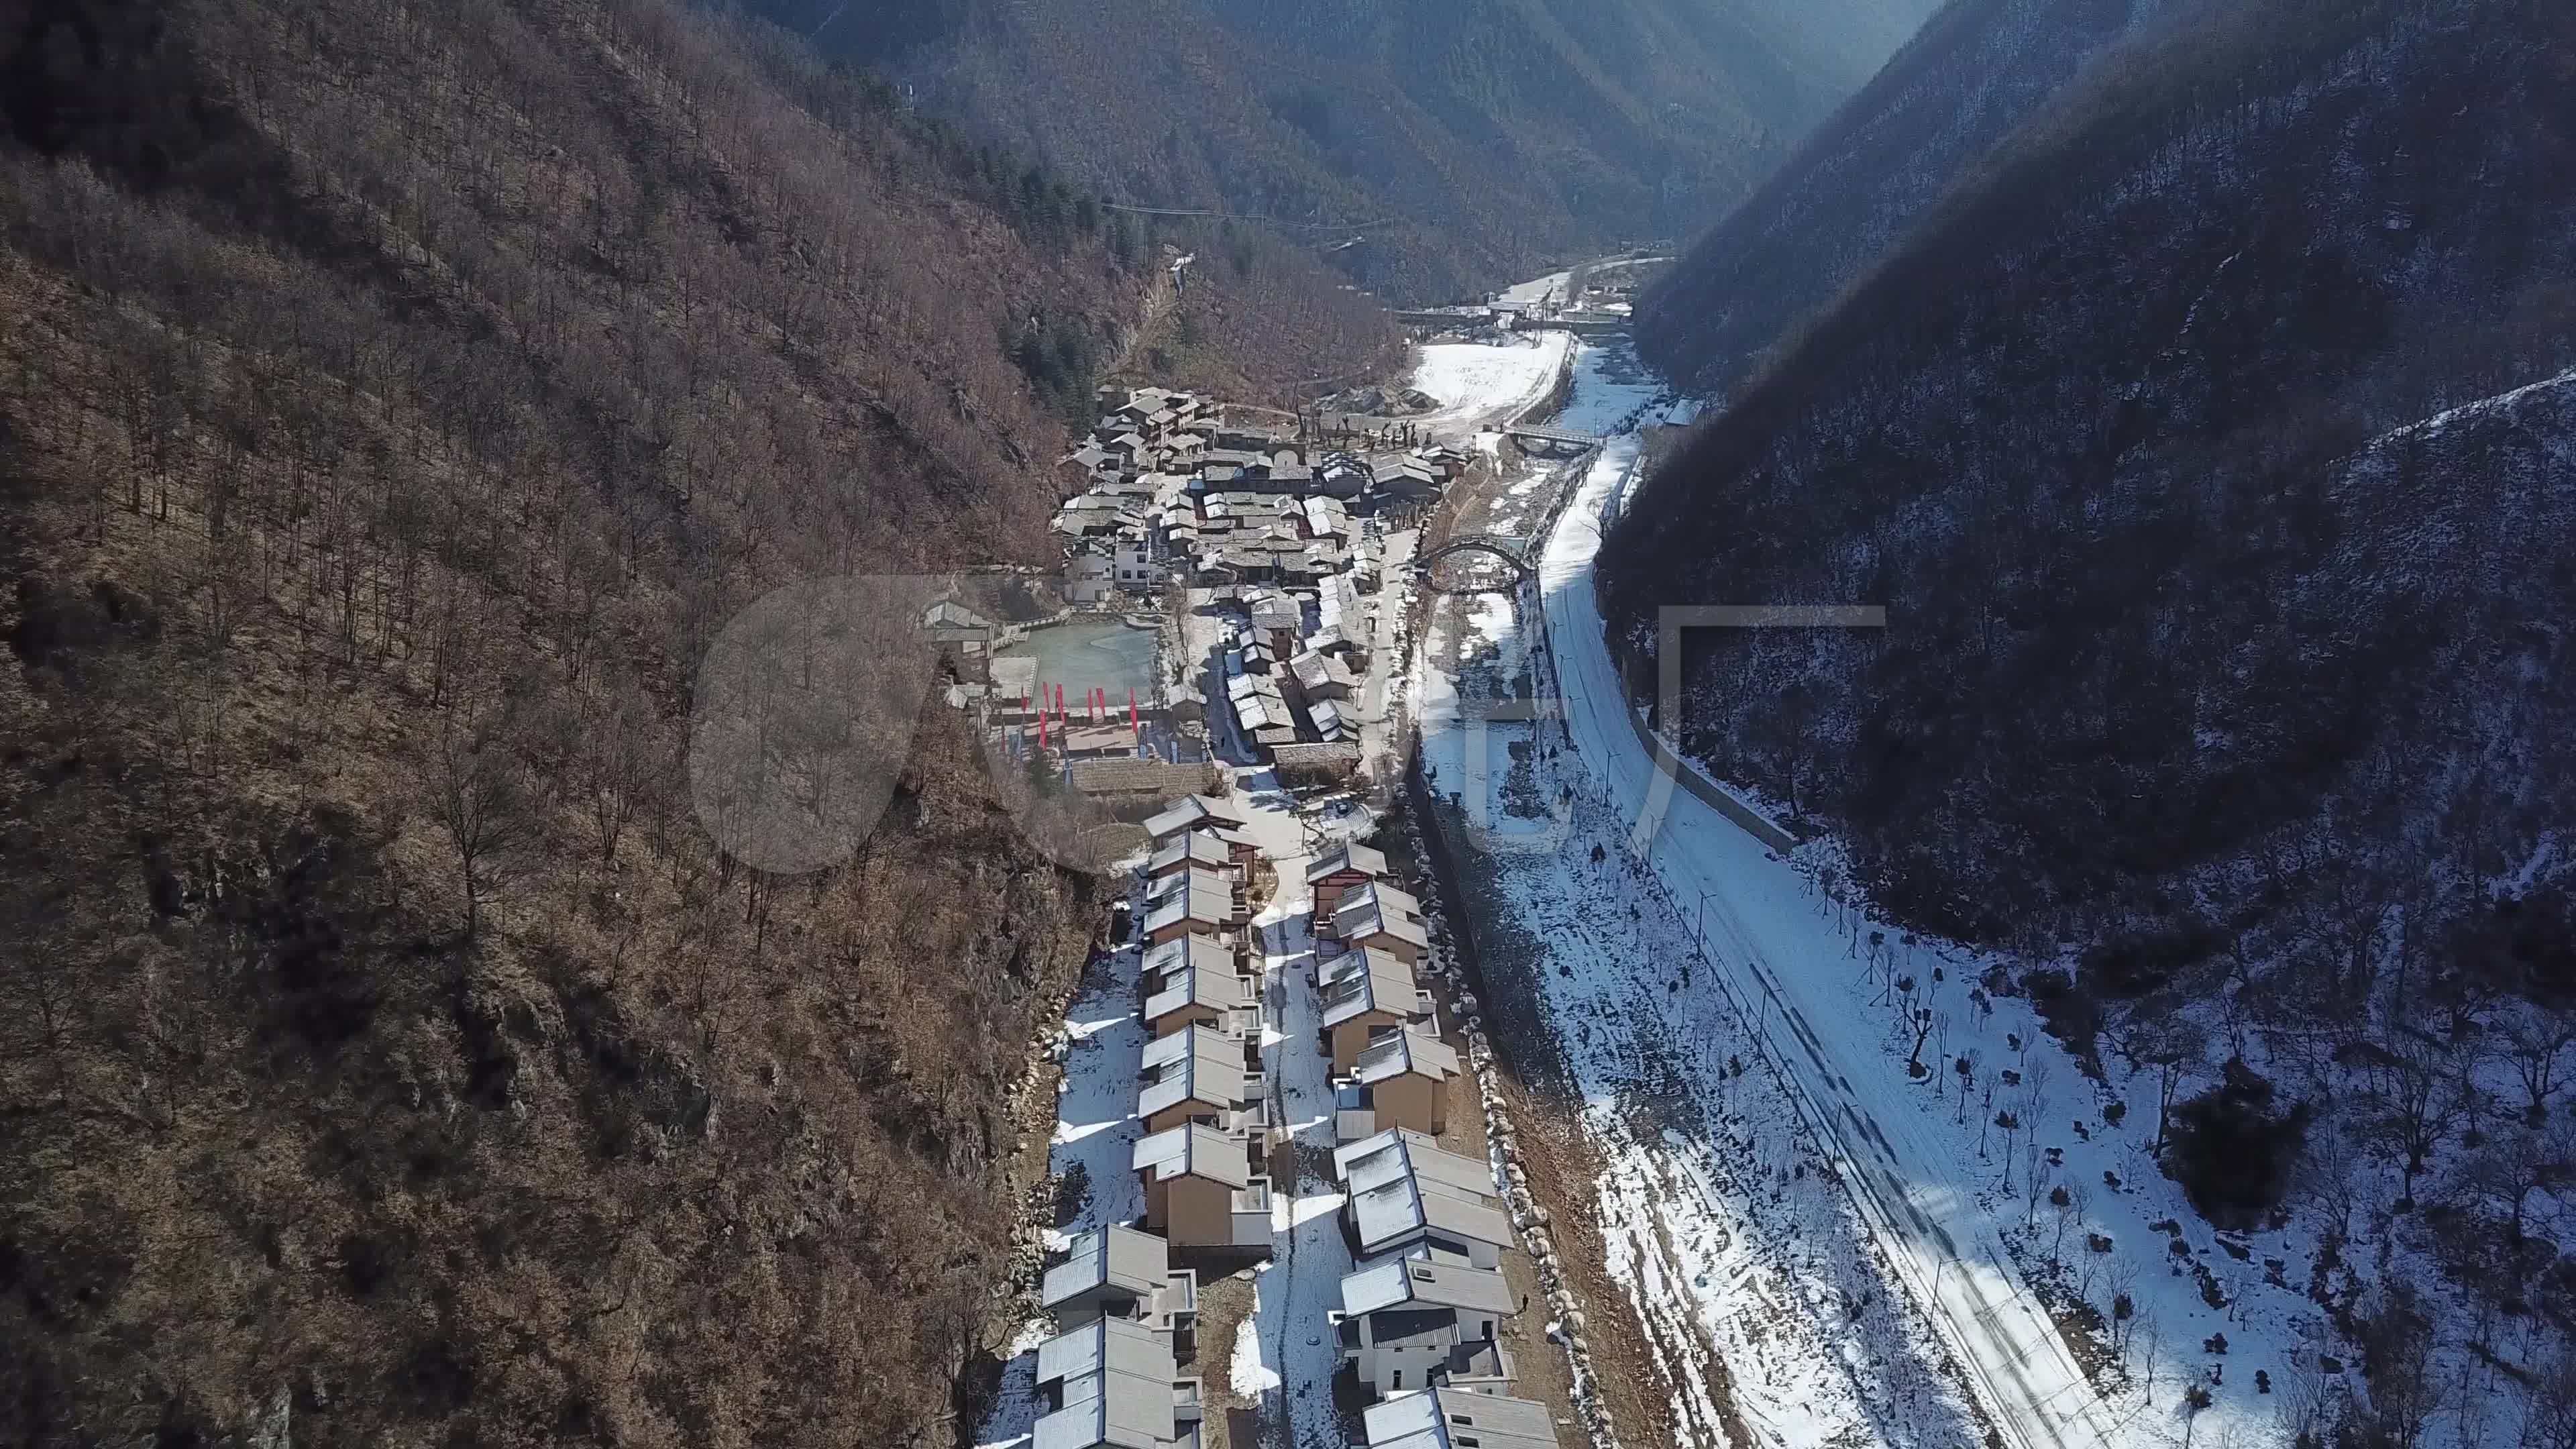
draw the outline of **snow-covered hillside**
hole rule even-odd
[[[2557,1223],[2556,1132],[2519,1127],[2519,1074],[2505,1050],[2445,1056],[2462,1078],[2424,1105],[2446,1123],[2407,1211],[2403,1157],[2370,1146],[2406,1104],[2405,1081],[2365,1060],[2312,1077],[2313,1048],[2294,1027],[2254,1024],[2225,997],[2181,1011],[2188,1050],[2157,1051],[2142,1028],[2121,1038],[2135,1051],[2070,1048],[2017,985],[2023,963],[1910,934],[1859,905],[1830,838],[1781,858],[1685,792],[1659,787],[1606,650],[1591,581],[1601,518],[1620,504],[1637,443],[1623,436],[1592,465],[1548,547],[1535,601],[1460,609],[1474,637],[1465,668],[1424,678],[1424,761],[1489,882],[1477,907],[1487,966],[1535,995],[1587,1103],[1586,1120],[1607,1163],[1599,1203],[1612,1263],[1658,1344],[1712,1344],[1729,1372],[1713,1385],[1688,1353],[1667,1355],[1677,1423],[1713,1434],[1726,1397],[1766,1444],[1938,1443],[1980,1438],[1982,1415],[2014,1445],[2287,1444],[2338,1423],[2367,1436],[2395,1423],[2421,1443],[2544,1443],[2575,1401],[2552,1312],[2461,1274],[2461,1232],[2498,1233],[2522,1166],[2524,1230],[2540,1243]],[[2281,1214],[2215,1231],[2158,1161],[2164,1112],[2217,1085],[2226,1055],[2308,1094],[2341,1093]],[[2576,388],[2563,376],[2402,428],[2364,448],[2345,473],[2350,488],[2385,487],[2410,439],[2520,440],[2528,484],[2568,477]],[[1610,380],[1603,352],[1579,355],[1574,426],[1632,425],[1662,413],[1652,386]],[[1523,679],[1566,701],[1561,723],[1508,704]]]

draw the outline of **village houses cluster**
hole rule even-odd
[[[1294,1156],[1282,1124],[1271,1121],[1264,1058],[1263,960],[1250,924],[1270,869],[1231,799],[1198,793],[1148,819],[1139,1007],[1148,1034],[1137,1065],[1133,1167],[1143,1192],[1142,1219],[1088,1231],[1042,1279],[1041,1300],[1061,1331],[1039,1349],[1038,1386],[1050,1411],[1037,1422],[1034,1449],[1198,1449],[1203,1425],[1197,1380],[1177,1368],[1194,1358],[1199,1271],[1232,1271],[1270,1256],[1274,1241],[1270,1162]],[[1314,1042],[1280,1044],[1330,1058],[1334,1091],[1332,1172],[1347,1194],[1340,1224],[1355,1267],[1340,1283],[1340,1307],[1313,1331],[1328,1334],[1363,1409],[1364,1449],[1551,1449],[1559,1442],[1546,1406],[1511,1396],[1515,1370],[1500,1330],[1516,1311],[1501,1266],[1515,1239],[1491,1163],[1441,1146],[1459,1055],[1441,1036],[1435,999],[1415,978],[1430,943],[1420,902],[1398,886],[1383,854],[1364,844],[1341,843],[1306,868],[1319,961],[1306,986],[1319,993],[1321,1027]]]
[[[1362,596],[1377,591],[1380,529],[1418,517],[1469,464],[1468,454],[1444,446],[1402,447],[1401,424],[1352,433],[1335,447],[1298,435],[1228,424],[1221,408],[1198,394],[1143,387],[1126,393],[1067,462],[1075,489],[1054,520],[1067,549],[1065,590],[1077,606],[1170,588],[1204,588],[1227,615],[1221,674],[1211,674],[1200,706],[1211,719],[1230,718],[1247,753],[1259,760],[1330,777],[1356,764],[1359,723],[1353,704],[1367,660]]]
[[[1436,501],[1443,487],[1467,467],[1469,455],[1447,446],[1396,447],[1384,430],[1327,442],[1224,421],[1224,408],[1200,394],[1141,387],[1128,392],[1065,461],[1071,487],[1053,525],[1068,547],[1067,585],[1077,603],[1105,601],[1114,590],[1145,592],[1173,582],[1213,587],[1260,583],[1311,588],[1336,575],[1368,572],[1353,520],[1409,517]]]

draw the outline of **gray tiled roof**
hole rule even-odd
[[[1384,1012],[1409,1017],[1417,1008],[1417,983],[1413,970],[1398,957],[1367,947],[1361,954],[1360,966],[1338,973],[1323,998],[1322,1023],[1327,1029],[1371,1012]]]
[[[1146,1298],[1165,1283],[1169,1272],[1167,1244],[1160,1237],[1115,1225],[1092,1229],[1073,1240],[1066,1261],[1046,1270],[1041,1283],[1041,1305],[1051,1308],[1092,1290],[1105,1288],[1127,1296]]]
[[[1132,1151],[1131,1166],[1165,1180],[1184,1175],[1201,1176],[1239,1189],[1250,1181],[1250,1159],[1245,1141],[1198,1124],[1188,1124],[1141,1138]]]
[[[1427,1256],[1405,1256],[1364,1266],[1341,1279],[1342,1310],[1349,1316],[1361,1316],[1401,1307],[1465,1309],[1500,1314],[1511,1310],[1511,1295],[1499,1270],[1475,1268],[1459,1261],[1439,1261]]]
[[[1510,1397],[1445,1389],[1431,1389],[1393,1395],[1363,1412],[1367,1449],[1461,1449],[1460,1432],[1479,1449],[1556,1449],[1559,1444],[1549,1409],[1540,1403]]]
[[[1405,1029],[1380,1037],[1362,1050],[1351,1075],[1364,1085],[1407,1074],[1421,1075],[1443,1080],[1460,1070],[1456,1052],[1446,1044],[1417,1030]]]

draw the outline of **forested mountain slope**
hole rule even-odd
[[[2268,0],[2120,58],[2016,136],[1646,484],[1604,567],[1615,624],[1643,643],[1663,603],[1868,600],[1889,606],[1886,635],[1710,634],[1689,641],[1683,730],[1692,753],[1839,826],[1877,897],[1922,925],[2039,954],[2136,930],[2217,944],[2284,943],[2404,904],[2412,950],[2482,912],[2495,882],[2559,890],[2554,839],[2576,790],[2557,717],[2569,676],[2555,619],[2571,601],[2559,546],[2576,514],[2559,391],[2552,387],[2433,424],[2420,421],[2567,370],[2576,238],[2576,18],[2518,0]]]
[[[2182,1345],[2187,1377],[2292,1360],[2324,1376],[2283,1399],[2283,1439],[2375,1449],[2566,1441],[2576,1404],[2576,1128],[2564,1081],[2576,1039],[2576,879],[2564,834],[2576,808],[2576,663],[2562,622],[2576,606],[2576,124],[2576,10],[2524,0],[2248,0],[2124,44],[1992,150],[1653,472],[1605,544],[1600,580],[1615,642],[1654,680],[1657,612],[1669,604],[1884,603],[1885,630],[1699,630],[1683,635],[1677,729],[1686,752],[1804,820],[1815,874],[1855,880],[1883,921],[1994,949],[1982,991],[2026,994],[2087,1077],[2076,1111],[2153,1131],[2151,1152],[2226,1246],[2318,1306],[2277,1341]],[[2182,1224],[2166,1220],[2177,1274],[2193,1267]]]
[[[1961,173],[2049,100],[2107,46],[2175,7],[2166,0],[1958,0],[1940,10],[1863,88],[1804,140],[1779,168],[1667,270],[1640,302],[1635,332],[1642,355],[1668,377],[1699,390],[1715,393],[1753,365],[1782,335],[1866,270]]]
[[[774,587],[815,576],[1040,557],[1055,493],[1046,475],[1095,365],[1131,335],[1158,271],[1062,185],[902,116],[889,96],[669,0],[472,0],[413,7],[291,0],[17,6],[0,64],[0,850],[0,1440],[12,1444],[946,1444],[955,1379],[981,1346],[1019,1223],[1011,1093],[1092,932],[1092,886],[1033,845],[959,729],[934,708],[883,822],[822,873],[770,878],[721,854],[693,812],[684,738],[699,655],[718,628]]]
[[[1209,207],[1328,226],[1309,235],[1322,245],[1364,239],[1327,254],[1336,269],[1393,300],[1445,300],[1618,244],[1686,233],[1741,194],[1932,10],[1926,0],[1838,0],[1795,6],[1768,0],[1310,0],[1155,0],[1110,6],[1093,0],[910,5],[836,18],[830,0],[758,0],[759,11],[887,67],[915,86],[921,106],[995,128],[1104,192],[1149,206]]]

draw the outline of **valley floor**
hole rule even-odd
[[[1685,413],[1622,347],[1570,346],[1574,391],[1560,423],[1608,438],[1588,459],[1507,472],[1468,503],[1458,527],[1544,537],[1536,576],[1519,590],[1434,600],[1401,674],[1404,538],[1391,540],[1364,708],[1373,763],[1415,722],[1451,908],[1477,977],[1445,985],[1450,1025],[1481,1004],[1499,1095],[1536,1151],[1522,1154],[1591,1325],[1534,1314],[1516,1329],[1524,1392],[1569,1407],[1591,1373],[1624,1443],[1805,1449],[1994,1444],[2024,1449],[2285,1444],[2342,1390],[2344,1368],[2319,1303],[2332,1255],[2302,1223],[2251,1235],[2213,1235],[2155,1166],[2152,1083],[2087,1080],[2014,995],[1980,988],[1994,963],[1879,923],[1829,889],[1829,841],[1781,856],[1655,770],[1606,650],[1590,577],[1601,524],[1631,484],[1644,427]],[[1364,810],[1299,806],[1264,769],[1234,765],[1234,791],[1282,885],[1256,923],[1266,964],[1270,1111],[1299,1149],[1276,1194],[1276,1258],[1217,1291],[1197,1349],[1223,1443],[1272,1449],[1341,1449],[1354,1421],[1335,1391],[1330,1312],[1349,1263],[1329,1172],[1333,1088],[1319,1054],[1302,865],[1332,837],[1369,828]],[[1054,1170],[1076,1181],[1061,1233],[1134,1215],[1132,1076],[1136,1047],[1132,949],[1114,956],[1074,1007]],[[1418,380],[1459,440],[1532,401],[1536,357],[1435,357]],[[1023,1359],[981,1441],[1014,1443],[1030,1417]],[[1481,1151],[1474,1078],[1461,1078],[1464,1122]],[[1559,1414],[1563,1443],[1582,1442],[1574,1414]],[[1570,1370],[1562,1338],[1592,1341]]]

